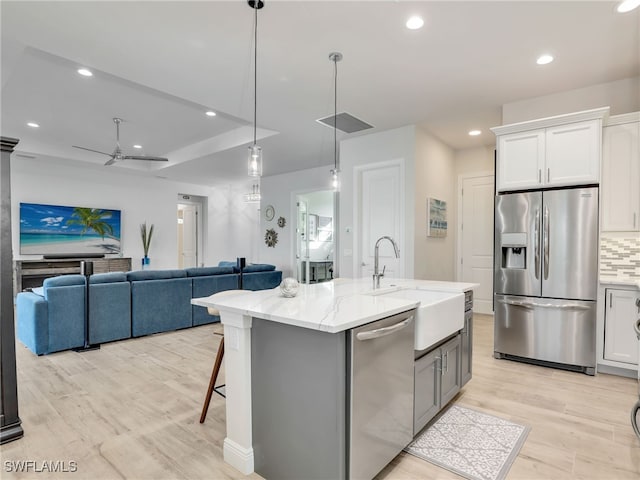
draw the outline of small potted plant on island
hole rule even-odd
[[[148,256],[149,249],[152,236],[154,230],[154,226],[152,223],[148,229],[147,227],[146,221],[142,224],[140,226],[141,237],[143,246],[144,256],[142,260],[142,269],[148,268],[150,264],[150,260]]]

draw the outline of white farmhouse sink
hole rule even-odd
[[[397,298],[413,300],[417,300],[421,302],[417,309],[417,313],[415,321],[415,350],[423,350],[460,330],[464,327],[464,318],[465,298],[464,293],[460,293],[420,290],[415,289],[404,289],[380,294],[391,298]]]

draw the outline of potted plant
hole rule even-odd
[[[144,254],[144,258],[142,260],[142,267],[143,269],[149,266],[150,262],[148,255],[150,244],[152,237],[154,229],[154,225],[152,223],[148,229],[146,222],[140,225],[140,230],[143,247]]]

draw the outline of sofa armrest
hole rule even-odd
[[[17,336],[20,341],[35,354],[40,355],[47,353],[49,341],[48,316],[48,303],[46,299],[31,292],[21,292],[17,294],[16,301]]]

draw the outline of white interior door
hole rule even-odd
[[[404,278],[404,263],[402,259],[404,246],[403,225],[402,219],[404,214],[404,197],[402,186],[402,165],[399,161],[377,166],[366,167],[360,171],[360,197],[358,202],[361,221],[359,249],[359,260],[355,270],[359,277],[372,276],[374,268],[374,247],[377,240],[383,236],[391,236],[396,242],[400,250],[400,259],[396,259],[392,245],[386,240],[380,243],[379,252],[379,267],[380,273],[386,266],[385,277]]]
[[[459,225],[460,245],[459,273],[458,277],[460,281],[481,284],[474,292],[474,312],[479,313],[491,314],[493,310],[493,246],[494,204],[494,175],[461,178],[461,212]]]
[[[182,228],[178,230],[182,235],[181,242],[179,241],[180,248],[179,259],[180,268],[188,268],[197,266],[198,245],[197,238],[197,209],[196,205],[185,204],[180,206],[182,213]]]

